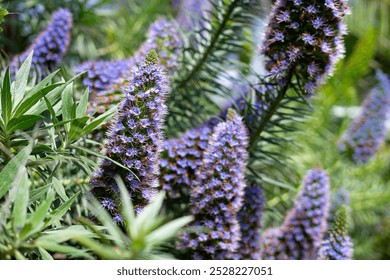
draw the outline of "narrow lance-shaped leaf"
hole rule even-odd
[[[26,221],[27,213],[27,209],[29,201],[29,183],[27,171],[25,167],[24,167],[20,170],[21,176],[21,178],[17,188],[16,193],[13,209],[13,228],[15,232],[17,232],[22,228],[24,227]]]
[[[76,109],[76,117],[79,118],[85,116],[87,108],[89,96],[89,93],[88,88],[87,88],[82,96],[80,101]]]
[[[3,83],[1,91],[1,101],[2,117],[6,125],[11,117],[12,107],[12,97],[10,83],[10,75],[9,68],[8,68],[4,76]]]
[[[33,53],[33,51],[32,50],[17,72],[15,76],[15,78],[11,86],[11,90],[12,94],[14,100],[13,101],[14,108],[23,98],[24,97],[29,75]]]
[[[46,199],[42,200],[41,203],[35,210],[31,215],[28,220],[25,227],[21,230],[20,237],[22,239],[24,239],[39,231],[43,228],[44,224],[44,220],[46,217],[53,201],[55,197],[55,192],[51,189],[48,194]]]
[[[36,124],[39,120],[43,119],[43,116],[37,115],[23,115],[21,116],[16,118],[12,118],[8,123],[6,129],[8,133],[11,133],[17,130],[24,130],[30,128]]]
[[[13,181],[17,180],[17,174],[19,174],[19,170],[25,166],[27,159],[31,152],[31,146],[28,146],[23,149],[14,157],[10,160],[10,161],[3,169],[0,173],[0,199],[6,194],[12,185]]]

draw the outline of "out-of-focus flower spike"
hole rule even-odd
[[[141,63],[143,58],[152,50],[156,51],[159,57],[160,64],[170,75],[177,68],[178,62],[178,58],[182,45],[182,41],[176,27],[172,21],[169,21],[164,18],[160,18],[150,25],[146,40],[132,58],[109,61],[88,61],[74,68],[75,73],[88,72],[82,81],[84,85],[89,87],[92,93],[91,97],[90,112],[95,111],[102,114],[113,106],[117,105],[120,99],[120,94],[126,86],[130,69],[137,64]]]
[[[309,259],[315,259],[324,234],[327,229],[327,222],[329,203],[329,178],[324,170],[317,168],[309,171],[306,176],[304,182],[303,187],[295,202],[293,209],[289,211],[281,227],[269,230],[265,233],[262,239],[263,248],[262,255],[262,259],[292,259],[296,260]]]
[[[377,78],[379,82],[378,86],[371,90],[371,91],[364,101],[360,114],[352,123],[339,142],[339,151],[347,153],[355,164],[366,163],[370,158],[374,156],[377,151],[385,140],[386,136],[386,129],[385,122],[389,115],[390,109],[390,81],[388,77],[379,70],[377,73]]]
[[[21,54],[13,58],[11,65],[12,71],[16,71],[21,63],[25,61],[30,52],[35,51],[32,59],[32,66],[36,68],[40,73],[43,78],[48,71],[53,71],[61,62],[63,57],[67,51],[70,43],[70,38],[72,26],[72,14],[68,9],[62,8],[52,14],[51,19],[46,28],[33,42],[27,50]]]
[[[300,1],[292,0],[278,0],[274,6],[265,31],[263,43],[261,47],[261,53],[266,56],[266,68],[271,76],[283,82],[288,77],[294,74],[299,78],[302,88],[306,94],[311,95],[326,76],[331,75],[337,62],[344,54],[344,47],[343,36],[346,32],[346,28],[343,22],[343,18],[349,11],[346,1],[342,0],[327,0],[318,1],[304,0]]]
[[[348,190],[342,187],[341,186],[333,195],[332,193],[331,200],[328,220],[328,224],[333,224],[337,216],[337,212],[339,211],[340,207],[345,207],[348,213],[350,209],[350,194]]]
[[[166,70],[171,75],[178,65],[178,61],[179,53],[183,44],[178,32],[176,25],[172,21],[168,21],[168,20],[160,16],[150,27],[147,36],[146,42],[142,44],[138,51],[134,54],[134,59],[137,60],[137,57],[142,56],[149,52],[152,49],[156,50],[159,57],[160,63]]]
[[[239,243],[239,247],[237,252],[235,255],[235,259],[242,260],[257,260],[261,258],[260,243],[260,232],[262,225],[262,215],[265,202],[261,187],[258,185],[253,184],[245,187],[245,192],[243,204],[238,214],[238,218],[240,226],[241,234],[241,239]]]
[[[214,132],[211,136],[200,168],[197,173],[197,177],[191,192],[192,214],[196,217],[193,226],[204,227],[206,231],[200,231],[184,235],[181,240],[181,246],[189,250],[194,259],[230,259],[234,258],[234,253],[238,250],[241,234],[237,215],[241,207],[244,194],[245,181],[244,177],[246,160],[248,156],[247,147],[247,130],[240,116],[230,109],[227,117],[227,121],[217,125]]]
[[[94,99],[101,101],[96,103],[113,104],[117,104],[119,100],[99,100],[103,98],[109,98],[112,93],[123,90],[123,80],[130,74],[130,69],[136,65],[136,62],[131,58],[129,59],[125,59],[109,61],[105,61],[101,60],[97,61],[88,61],[81,64],[74,68],[75,73],[80,73],[86,71],[88,71],[85,78],[83,80],[83,84],[89,87],[91,91],[94,95]],[[97,108],[97,111],[102,111],[103,112],[108,109],[104,107],[101,108]]]
[[[332,229],[329,230],[328,234],[322,243],[318,253],[318,258],[325,260],[350,260],[352,257],[353,249],[353,245],[351,240],[348,235],[347,224],[347,211],[345,207],[341,207],[337,215],[334,223]]]
[[[202,17],[204,17],[206,11],[210,10],[211,6],[211,0],[181,0],[180,2],[178,15],[177,15],[176,19],[181,28],[186,31],[194,30],[194,26],[198,26],[202,25]]]
[[[128,88],[124,93],[124,98],[119,107],[117,115],[108,134],[108,141],[106,145],[106,156],[124,166],[123,168],[105,159],[91,180],[93,194],[102,201],[103,207],[116,209],[111,202],[118,200],[118,188],[114,179],[117,174],[123,179],[136,209],[141,209],[153,200],[158,188],[158,175],[159,171],[158,156],[162,148],[163,135],[162,130],[163,120],[166,110],[165,102],[168,92],[168,81],[162,68],[156,63],[157,53],[152,49],[146,57],[132,72]]]
[[[207,148],[209,139],[214,127],[219,120],[213,119],[196,128],[188,130],[177,138],[166,140],[163,145],[163,149],[159,159],[160,171],[160,184],[162,189],[166,191],[165,206],[168,212],[178,217],[190,214],[190,192],[196,177],[196,172],[201,166],[204,153]]]

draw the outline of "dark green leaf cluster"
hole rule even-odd
[[[250,27],[257,9],[256,4],[240,0],[229,0],[227,1],[210,1],[210,9],[204,12],[201,20],[203,24],[194,27],[183,50],[179,67],[174,75],[171,87],[173,93],[168,102],[170,112],[167,118],[168,136],[177,134],[202,123],[212,116],[218,114],[218,107],[213,97],[234,97],[228,82],[234,80],[233,76],[229,70],[236,71],[239,67],[239,55],[246,52],[245,47],[248,39],[245,35]]]

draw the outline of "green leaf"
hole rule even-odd
[[[52,84],[54,85],[49,85],[35,93],[35,94],[26,99],[17,106],[13,115],[14,117],[18,117],[22,115],[27,112],[36,105],[38,101],[48,94],[48,93],[53,91],[54,89],[58,88],[58,84]]]
[[[72,195],[70,199],[69,199],[60,206],[54,210],[50,213],[50,219],[45,223],[45,227],[46,227],[58,221],[62,218],[63,215],[65,215],[75,200],[80,193],[80,192],[75,193],[77,194]]]
[[[133,173],[133,171],[127,167],[118,162],[114,160],[109,157],[105,156],[102,154],[86,148],[72,144],[71,147],[82,151],[95,156],[99,158],[105,159],[112,162],[113,163],[118,166],[130,172],[138,179],[139,179],[135,173]]]
[[[62,245],[56,242],[38,241],[34,244],[38,247],[40,247],[52,252],[61,253],[71,256],[76,257],[80,257],[88,259],[93,259],[91,255],[85,252],[85,250],[79,249],[75,247],[72,246]]]
[[[83,130],[83,135],[87,134],[94,130],[96,128],[101,124],[105,122],[110,119],[115,112],[116,112],[116,108],[115,107],[110,109],[103,114],[99,116],[86,126]]]
[[[119,254],[116,250],[115,252],[112,247],[100,243],[89,238],[83,237],[79,236],[81,237],[75,237],[74,239],[85,247],[90,249],[91,250],[102,259],[111,260],[122,260],[127,258],[123,254]]]
[[[13,228],[15,232],[18,232],[20,229],[24,227],[26,221],[27,213],[27,208],[29,200],[29,183],[27,171],[25,167],[23,167],[21,171],[22,175],[20,180],[19,185],[16,190],[16,194],[13,209]]]
[[[375,54],[377,37],[377,31],[373,28],[369,28],[365,33],[364,37],[362,37],[356,46],[352,54],[346,63],[342,70],[343,78],[346,79],[351,80],[351,82],[355,82],[369,71],[370,66],[370,62],[373,58]]]
[[[120,177],[116,177],[115,179],[120,190],[120,194],[122,203],[121,209],[121,213],[123,217],[126,222],[127,231],[130,235],[132,237],[136,237],[138,230],[135,216],[134,209],[132,204],[131,199],[129,199],[130,196],[121,178]]]
[[[12,183],[17,179],[17,174],[19,174],[19,170],[25,166],[27,159],[31,152],[31,146],[29,145],[23,149],[14,157],[9,162],[0,173],[0,199],[6,194],[12,185]]]
[[[76,109],[76,118],[80,118],[85,116],[86,115],[87,105],[88,105],[89,93],[88,88],[87,88],[82,96],[80,101]]]
[[[62,96],[61,93],[64,89],[64,88],[70,84],[76,79],[83,73],[80,73],[69,80],[67,81],[63,84],[47,94],[46,97],[47,99],[54,108],[55,103],[56,104],[60,101]],[[47,110],[46,102],[42,101],[41,101],[28,111],[27,113],[37,115],[41,114],[43,111]]]
[[[15,76],[15,79],[11,86],[12,95],[14,99],[14,107],[19,104],[19,102],[23,99],[25,92],[28,80],[29,72],[30,74],[31,63],[33,55],[33,51],[32,50],[17,72]]]
[[[37,115],[22,115],[22,116],[14,118],[11,119],[8,123],[6,129],[8,133],[15,132],[13,131],[20,130],[24,130],[30,128],[34,125],[40,120],[43,119],[43,116]]]
[[[59,71],[60,70],[57,70],[50,74],[37,84],[31,89],[30,89],[24,97],[24,99],[26,99],[34,95],[39,91],[43,89],[51,80]],[[64,83],[57,83],[58,87],[59,86]]]
[[[36,188],[32,189],[30,192],[29,204],[30,204],[39,200],[44,196],[52,185],[52,183]]]
[[[45,200],[44,199],[41,203],[35,210],[29,218],[27,222],[27,224],[22,230],[20,235],[21,239],[24,239],[30,236],[36,232],[38,232],[43,229],[44,224],[44,220],[47,215],[55,196],[55,192],[50,190]]]
[[[26,259],[23,255],[19,250],[16,250],[15,252],[15,256],[16,260],[26,260]]]
[[[63,120],[70,120],[75,118],[75,104],[73,100],[73,94],[72,87],[73,89],[73,85],[72,83],[68,85],[67,85],[62,94],[62,112]]]
[[[3,22],[4,18],[4,16],[8,14],[8,12],[5,8],[4,10],[3,8],[0,4],[0,24]],[[0,28],[0,32],[1,32],[3,31],[1,27]]]
[[[61,182],[57,178],[53,177],[52,181],[54,190],[56,191],[59,196],[60,196],[63,201],[65,201],[69,200],[68,195],[67,197],[66,192]]]
[[[81,156],[75,157],[77,158],[72,159],[75,164],[86,174],[89,176],[91,175],[94,170],[90,168],[92,167],[90,166],[96,166],[96,162],[93,162],[93,161]]]
[[[138,231],[139,234],[145,234],[149,232],[155,226],[156,218],[158,215],[161,209],[165,194],[164,192],[160,192],[156,197],[152,203],[146,206],[137,218],[136,221],[136,226],[137,226],[139,230]]]
[[[2,117],[4,121],[4,122],[6,126],[11,116],[12,108],[12,98],[10,84],[10,69],[8,68],[4,76],[3,84],[1,92],[1,101]]]
[[[75,119],[71,122],[68,134],[68,142],[72,142],[74,139],[78,139],[82,137],[84,134],[83,130],[85,125],[89,119],[88,115],[83,117]]]
[[[112,218],[108,212],[103,208],[102,208],[100,204],[96,199],[92,199],[92,201],[90,205],[89,204],[90,209],[96,218],[98,218],[101,223],[105,226],[108,233],[112,238],[113,241],[119,246],[123,245],[125,240],[129,239],[124,235],[124,234],[120,228],[114,223],[113,224]]]
[[[149,246],[153,246],[158,245],[176,236],[179,230],[189,223],[193,220],[193,216],[187,216],[185,217],[179,218],[172,221],[158,228],[151,233],[146,237],[145,241]]]
[[[53,260],[52,256],[44,249],[42,247],[38,247],[38,250],[43,260]]]
[[[62,243],[74,238],[78,236],[90,237],[92,238],[98,236],[80,225],[73,225],[59,230],[45,231],[44,234],[37,238],[37,241],[44,241]]]

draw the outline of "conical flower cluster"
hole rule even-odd
[[[346,28],[343,22],[343,18],[348,11],[346,1],[342,0],[278,0],[275,4],[267,26],[261,51],[266,57],[266,68],[271,76],[275,77],[281,81],[285,78],[295,74],[298,78],[306,94],[312,94],[316,88],[324,79],[328,75],[332,73],[336,63],[344,54],[343,36],[346,32]]]
[[[365,163],[374,155],[386,138],[386,128],[385,123],[389,115],[390,109],[390,80],[386,75],[379,71],[378,70],[377,77],[379,82],[378,86],[374,88],[364,101],[360,115],[354,120],[344,135],[339,143],[339,151],[348,153],[353,161],[356,163]]]
[[[125,168],[119,166],[108,160],[104,160],[100,168],[91,180],[94,195],[101,201],[103,206],[114,215],[117,208],[117,194],[118,190],[114,176],[119,175],[125,182],[137,211],[141,211],[143,207],[153,199],[157,191],[159,170],[158,163],[158,155],[161,150],[163,137],[162,132],[163,118],[166,112],[165,102],[168,92],[168,82],[161,67],[157,65],[157,54],[152,50],[146,57],[145,61],[140,64],[133,70],[128,87],[124,94],[124,99],[120,105],[117,117],[112,126],[106,146],[106,156],[113,160],[122,164]]]
[[[123,83],[123,79],[128,76],[132,67],[137,63],[132,59],[120,59],[122,60],[102,61],[104,60],[92,61],[87,61],[76,67],[75,70],[76,73],[80,73],[86,71],[88,71],[86,76],[83,80],[83,84],[89,87],[93,93],[99,93],[112,92],[116,90],[119,90],[118,85]]]
[[[153,48],[159,56],[160,64],[170,74],[177,66],[177,60],[182,43],[177,31],[173,23],[163,18],[158,18],[150,27],[147,36],[147,40],[141,46],[132,58],[109,61],[88,61],[78,66],[74,69],[77,74],[88,70],[87,76],[83,80],[83,84],[89,87],[94,94],[93,101],[93,107],[97,107],[99,112],[105,112],[109,107],[118,103],[118,91],[122,90],[129,73],[129,70],[137,64],[142,62],[143,57],[149,53]]]
[[[253,184],[246,187],[245,192],[243,205],[238,214],[238,218],[241,232],[241,238],[239,247],[237,252],[235,255],[235,259],[244,260],[257,260],[261,258],[260,243],[261,238],[260,235],[262,215],[265,202],[261,187]]]
[[[147,54],[150,50],[155,49],[158,55],[160,60],[160,64],[164,67],[168,74],[173,74],[173,71],[177,68],[179,55],[183,43],[180,37],[177,29],[175,25],[172,21],[169,21],[162,17],[159,17],[150,27],[148,31],[147,37],[147,41],[141,45],[140,49],[135,53],[135,59],[140,56]]]
[[[333,228],[329,232],[327,236],[322,243],[318,253],[318,258],[325,260],[349,260],[352,258],[353,246],[352,242],[350,238],[347,234],[347,212],[345,207],[342,207],[338,213],[336,217],[335,222]]]
[[[14,57],[10,67],[15,71],[20,63],[24,62],[32,50],[34,52],[31,65],[41,72],[41,76],[45,76],[46,71],[53,71],[59,65],[69,46],[72,26],[72,15],[69,10],[63,8],[54,12],[46,29],[37,37],[26,51],[18,56]]]
[[[202,17],[205,16],[205,12],[211,9],[212,6],[210,1],[206,0],[180,0],[179,11],[176,19],[180,26],[183,30],[188,31],[194,28],[194,26],[202,25]]]
[[[207,147],[210,136],[213,131],[215,121],[211,121],[201,126],[187,131],[177,138],[166,140],[163,145],[163,150],[160,156],[159,162],[160,168],[160,184],[162,189],[166,191],[166,207],[168,211],[177,215],[177,216],[189,214],[190,210],[188,209],[190,200],[190,193],[192,184],[196,177],[196,172],[201,166],[204,153]]]
[[[328,224],[333,224],[337,216],[338,210],[339,212],[340,207],[344,207],[348,213],[350,209],[350,194],[348,190],[340,186],[334,194],[332,194],[330,201],[329,215],[328,220]]]
[[[210,139],[200,168],[197,173],[197,177],[191,193],[192,213],[195,218],[194,226],[202,227],[204,230],[182,235],[182,246],[190,251],[191,257],[195,259],[232,259],[239,246],[241,235],[237,214],[241,208],[243,201],[245,183],[244,179],[245,165],[248,156],[247,151],[247,131],[240,117],[233,111],[230,112],[227,121],[217,125]]]
[[[315,259],[319,247],[326,229],[326,223],[328,215],[329,199],[329,180],[327,174],[321,169],[317,168],[309,171],[305,178],[303,187],[296,200],[294,207],[287,215],[282,226],[278,228],[271,229],[266,232],[262,240],[263,247],[263,251],[262,255],[263,259],[292,259],[296,260],[309,259]]]

